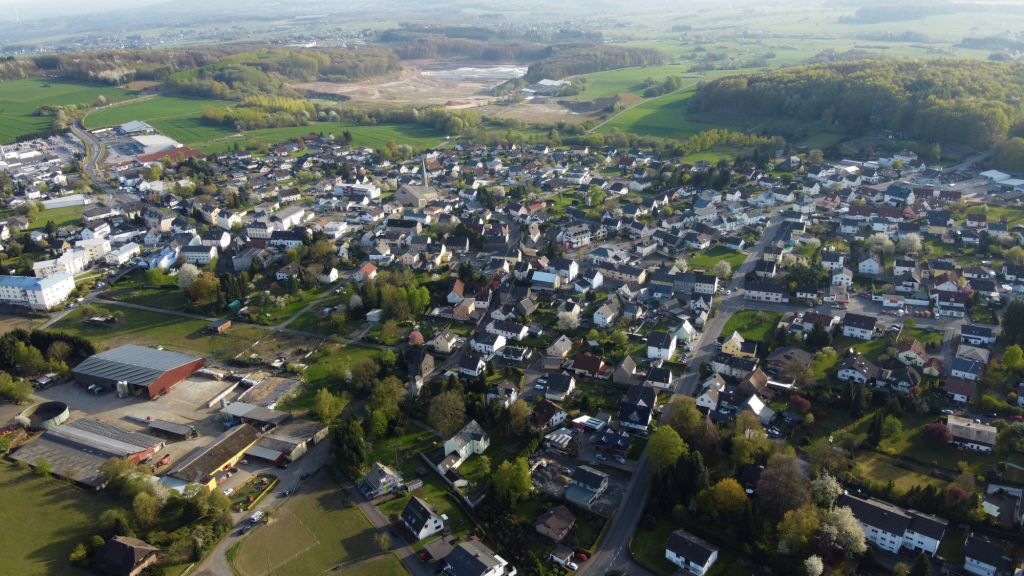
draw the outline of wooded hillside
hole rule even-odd
[[[865,60],[796,67],[747,76],[722,78],[702,86],[689,102],[690,112],[735,111],[814,122],[837,123],[853,134],[875,129],[889,129],[909,132],[917,139],[963,144],[980,150],[1003,141],[1013,126],[1022,120],[1021,102],[1024,97],[1024,65],[1010,62],[990,62],[961,59],[932,60]]]
[[[570,76],[638,66],[655,66],[664,64],[666,59],[663,53],[655,49],[628,48],[617,46],[600,45],[596,46],[574,47],[562,49],[553,46],[553,54],[547,58],[530,66],[524,78],[526,82],[533,83],[543,79],[560,79]]]

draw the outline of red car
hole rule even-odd
[[[419,557],[421,561],[426,561],[430,558],[429,554],[425,551],[424,551],[420,553]]]
[[[1011,420],[1017,421],[1019,422],[1023,420],[1022,416],[1018,415],[1013,415],[1015,416],[1011,416]]]

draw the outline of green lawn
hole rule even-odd
[[[875,453],[862,452],[857,455],[856,460],[863,476],[881,484],[886,484],[889,480],[893,480],[896,487],[902,490],[906,490],[916,485],[926,486],[931,485],[941,488],[945,487],[948,482],[925,474],[894,465],[889,458]]]
[[[84,323],[82,308],[74,310],[53,325],[52,329],[88,338],[106,347],[111,348],[126,344],[148,345],[158,344],[167,349],[206,356],[233,357],[266,334],[266,329],[243,324],[233,326],[225,333],[210,336],[206,331],[209,322],[179,316],[124,307],[105,302],[97,302],[97,306],[124,313],[123,319],[113,326],[100,326]]]
[[[55,480],[43,479],[3,462],[0,466],[0,485],[4,496],[0,501],[0,518],[5,519],[6,528],[0,531],[0,548],[3,552],[0,573],[27,576],[61,574],[89,574],[69,564],[68,557],[75,546],[98,532],[97,518],[104,510],[118,505],[111,494],[104,492],[87,492]]]
[[[711,270],[716,263],[723,260],[729,263],[734,270],[740,266],[746,258],[745,254],[729,249],[723,246],[717,246],[693,258],[689,262],[690,268],[699,269]]]
[[[335,344],[325,343],[316,357],[306,370],[305,375],[307,384],[298,395],[289,398],[282,402],[278,409],[286,411],[312,410],[315,394],[321,388],[325,387],[333,393],[337,394],[341,392],[344,384],[345,371],[349,370],[360,360],[367,358],[377,360],[381,352],[381,349],[355,344]]]
[[[145,121],[161,132],[178,141],[188,144],[231,135],[236,132],[221,127],[204,125],[201,120],[202,106],[210,106],[221,108],[231,106],[233,102],[195,98],[184,98],[172,96],[159,95],[139,102],[113,107],[98,111],[85,117],[85,125],[90,129],[119,125],[134,120]]]
[[[888,341],[885,337],[869,341],[842,336],[838,336],[833,339],[832,347],[840,354],[848,348],[853,348],[859,353],[872,362],[877,362],[878,358],[885,352]]]
[[[724,326],[721,334],[727,338],[735,331],[739,331],[745,339],[759,342],[764,340],[765,336],[777,326],[783,315],[782,313],[778,313],[750,310],[743,310],[732,315]]]
[[[586,100],[611,97],[619,94],[630,93],[640,96],[645,91],[644,79],[653,78],[661,82],[667,77],[685,74],[685,67],[677,65],[664,65],[649,67],[631,68],[590,74],[585,76],[588,88],[577,96],[566,98],[570,100]],[[697,81],[696,79],[686,79],[684,85]]]
[[[373,535],[377,533],[362,511],[350,501],[345,490],[336,484],[326,472],[321,472],[310,480],[280,508],[271,514],[271,519],[266,525],[260,526],[242,541],[235,567],[244,576],[262,576],[271,572],[278,576],[320,574],[340,564],[360,561],[380,554],[380,550],[373,541]]]
[[[71,207],[58,208],[40,211],[38,218],[29,224],[29,229],[43,228],[48,221],[53,221],[59,228],[69,224],[76,222],[81,219],[82,215],[87,206],[73,206]]]
[[[94,104],[99,96],[104,95],[111,102],[134,96],[137,92],[115,87],[77,83],[56,79],[30,78],[26,79],[0,82],[0,143],[10,143],[23,134],[49,129],[53,120],[53,116],[33,116],[32,112],[41,105]]]
[[[942,332],[920,329],[904,329],[900,335],[916,339],[924,346],[935,343],[941,344],[943,336]]]
[[[390,553],[350,568],[346,568],[344,572],[346,576],[407,576],[410,574],[395,553]]]

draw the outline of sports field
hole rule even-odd
[[[75,546],[97,533],[97,518],[105,510],[118,504],[107,492],[87,492],[58,481],[40,478],[29,472],[23,472],[8,463],[0,463],[0,484],[4,498],[0,498],[0,517],[3,521],[3,527],[0,531],[0,574],[26,576],[62,574],[90,574],[69,564],[68,557]]]
[[[242,543],[235,566],[243,576],[263,576],[271,573],[277,576],[303,576],[321,573],[338,565],[366,560],[382,553],[372,540],[376,531],[359,508],[354,505],[348,506],[349,499],[326,472],[321,471],[274,513],[268,524],[258,527]],[[371,570],[368,574],[386,573]]]
[[[138,94],[136,92],[114,87],[74,83],[53,79],[32,78],[4,82],[0,82],[0,143],[11,143],[20,135],[51,128],[52,117],[44,116],[32,116],[32,112],[37,108],[44,105],[61,105],[94,103],[101,94],[111,103]]]

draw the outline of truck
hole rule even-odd
[[[170,454],[166,454],[157,461],[157,466],[160,467],[167,465],[170,461],[171,460],[171,456]]]

